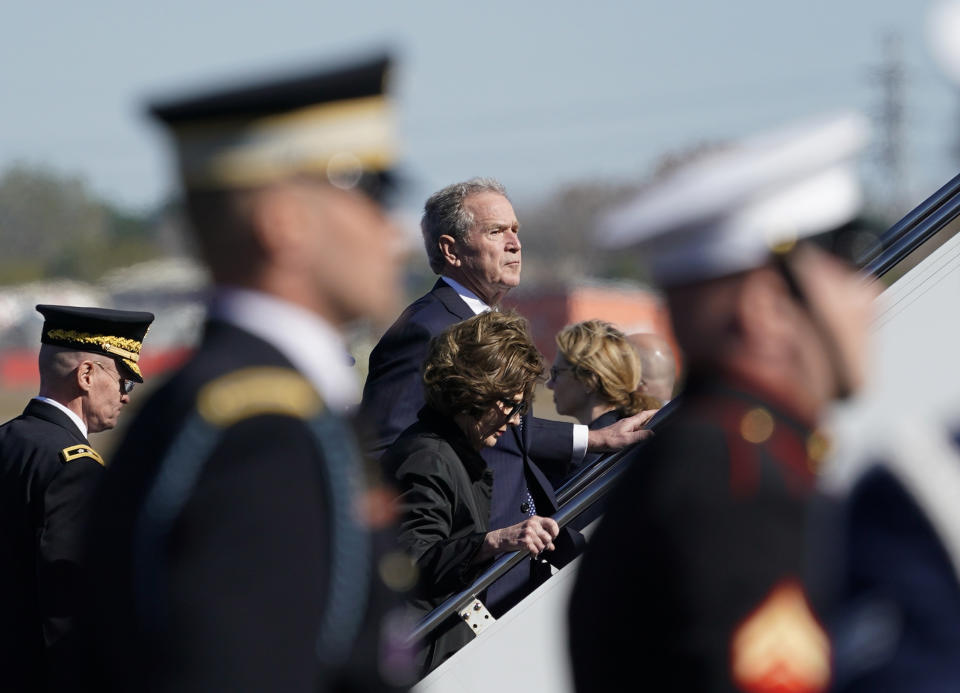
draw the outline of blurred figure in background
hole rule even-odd
[[[527,590],[531,591],[551,574],[548,566],[536,559],[540,554],[561,564],[575,556],[575,548],[567,532],[562,535],[553,519],[539,515],[557,511],[544,494],[530,501],[525,494],[508,499],[495,499],[494,475],[480,454],[518,425],[544,369],[541,356],[533,343],[526,320],[514,313],[486,312],[451,326],[432,341],[424,367],[423,379],[427,402],[414,425],[408,428],[381,458],[382,466],[401,492],[401,542],[419,568],[418,598],[414,603],[421,616],[465,588],[500,554],[520,550],[530,552]],[[454,614],[431,640],[425,655],[425,672],[436,667],[474,637],[468,624]],[[526,519],[509,526],[498,526],[491,521],[491,505],[496,501],[528,507]]]
[[[822,443],[814,428],[829,403],[858,389],[865,373],[864,354],[875,292],[855,271],[849,257],[833,254],[866,231],[858,218],[862,197],[851,158],[866,141],[866,125],[860,117],[848,116],[757,138],[691,164],[645,192],[610,219],[603,232],[609,245],[640,247],[666,295],[679,346],[683,349],[689,373],[679,406],[648,444],[643,465],[632,466],[617,489],[586,553],[570,605],[571,649],[578,691],[613,689],[622,681],[639,676],[651,690],[821,692],[831,681],[830,643],[809,602],[804,582],[807,520]],[[624,617],[626,605],[637,618]]]
[[[573,417],[592,430],[604,427],[646,409],[641,393],[636,389],[643,376],[639,358],[624,334],[610,323],[600,320],[589,320],[565,327],[556,337],[558,351],[550,370],[550,377],[545,386],[553,391],[554,406],[559,414]],[[575,466],[574,470],[587,466],[600,457],[603,453],[589,453],[580,464]]]
[[[387,313],[397,292],[396,232],[379,207],[395,153],[390,104],[382,90],[389,61],[380,59],[157,106],[151,112],[173,131],[192,226],[216,284],[203,339],[195,355],[144,407],[107,472],[93,514],[90,558],[94,569],[96,639],[108,689],[147,691],[374,691],[395,689],[411,671],[390,617],[395,591],[411,582],[399,551],[391,562],[383,547],[394,545],[388,495],[366,487],[350,426],[338,414],[354,399],[357,386],[340,331],[355,319]]]
[[[611,324],[600,320],[589,320],[565,327],[556,337],[558,351],[550,371],[547,387],[553,391],[553,402],[558,413],[573,417],[592,430],[610,425],[619,420],[645,410],[653,411],[659,408],[659,402],[637,390],[642,380],[642,371],[639,358],[625,335]],[[571,522],[570,527],[581,530],[602,515],[606,507],[605,499],[601,499]],[[603,453],[588,453],[580,464],[575,466],[564,478],[550,478],[556,488],[580,470],[588,468],[603,457]]]
[[[144,381],[138,363],[143,339],[154,317],[152,313],[38,304],[37,309],[44,317],[39,358],[40,390],[20,416],[0,426],[0,569],[0,594],[3,599],[0,622],[0,659],[4,691],[70,690],[86,675],[87,653],[77,622],[89,593],[83,549],[83,535],[94,490],[104,470],[104,459],[90,446],[87,435],[114,428],[134,386]]]
[[[677,375],[675,355],[669,341],[655,333],[635,333],[626,337],[636,350],[641,364],[642,378],[638,389],[643,395],[653,399],[644,401],[644,409],[656,408],[664,405],[672,399]]]

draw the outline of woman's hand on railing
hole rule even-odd
[[[488,532],[483,544],[475,556],[474,563],[479,562],[507,552],[516,551],[524,551],[535,556],[545,551],[554,551],[553,539],[558,536],[560,529],[556,521],[551,518],[534,515],[517,524]]]

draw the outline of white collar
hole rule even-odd
[[[47,397],[38,395],[32,399],[34,399],[51,405],[65,413],[78,428],[85,439],[87,438],[88,434],[87,426],[82,419],[78,415],[63,404],[57,401]]]
[[[314,387],[331,409],[342,412],[359,402],[359,388],[351,358],[338,331],[316,314],[304,308],[262,292],[231,287],[218,287],[212,299],[209,312],[210,316],[244,329],[272,345],[286,357],[291,363]]]
[[[441,276],[441,279],[454,289],[458,295],[472,311],[476,315],[492,310],[492,308],[483,301],[474,293],[452,278],[445,276]]]

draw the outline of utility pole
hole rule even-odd
[[[882,94],[878,117],[880,128],[880,137],[878,157],[884,183],[886,201],[883,206],[892,218],[898,218],[906,208],[908,196],[905,155],[904,113],[906,72],[902,54],[902,42],[899,34],[891,32],[883,37],[883,61],[880,66],[871,70],[872,80],[879,84]]]

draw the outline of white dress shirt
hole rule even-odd
[[[311,311],[273,296],[258,291],[229,287],[219,287],[212,298],[209,315],[247,331],[270,344],[283,354],[300,373],[311,383],[331,410],[343,412],[357,404],[359,400],[359,388],[352,361],[339,332],[319,316]]]

